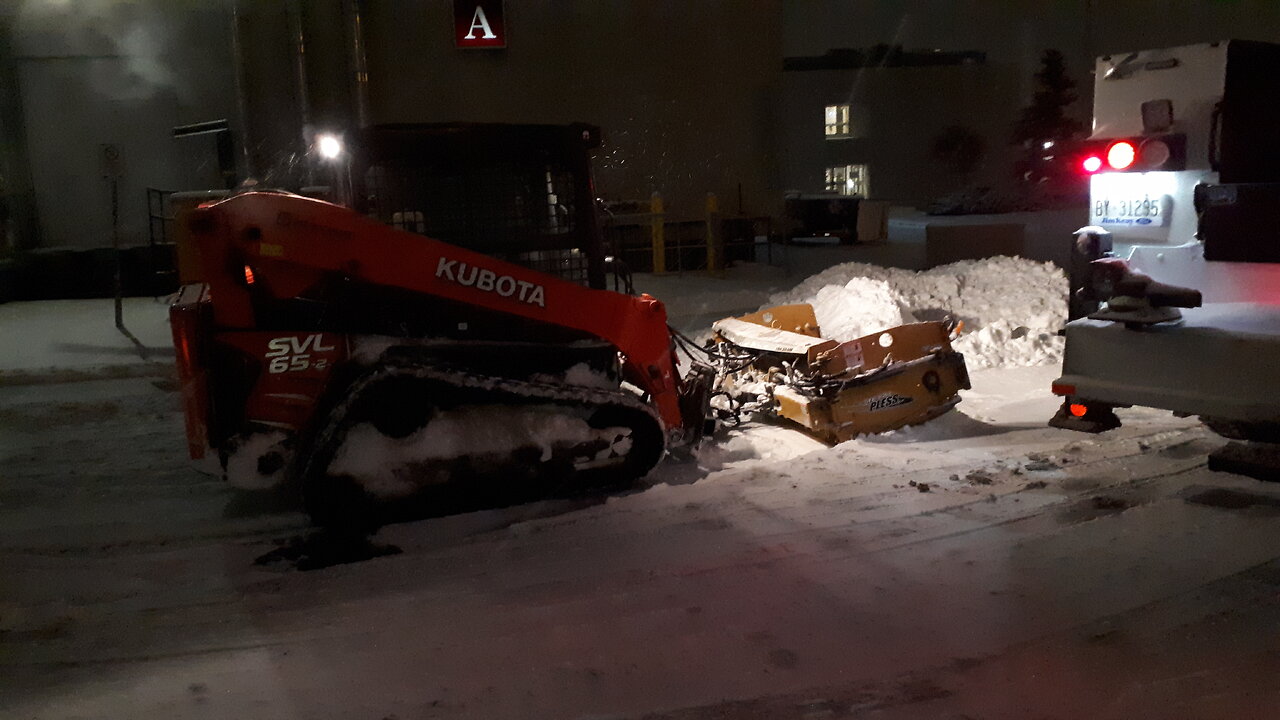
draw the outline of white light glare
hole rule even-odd
[[[342,144],[339,138],[331,134],[325,134],[317,136],[316,147],[321,156],[326,159],[331,160],[338,158],[342,152]]]
[[[1042,147],[1044,149],[1049,149],[1054,146],[1054,142],[1052,140],[1048,140],[1043,142]]]

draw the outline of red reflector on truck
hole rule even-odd
[[[1051,384],[1051,391],[1053,394],[1063,396],[1074,395],[1076,392],[1074,385],[1070,385],[1055,383]]]
[[[1087,406],[1077,403],[1073,403],[1069,405],[1069,410],[1072,415],[1076,417],[1082,417],[1086,415],[1088,411]]]

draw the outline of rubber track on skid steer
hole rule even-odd
[[[347,422],[350,411],[360,400],[364,391],[380,382],[395,378],[413,378],[478,393],[484,401],[465,404],[545,403],[594,410],[616,410],[627,419],[622,424],[632,429],[633,444],[624,461],[625,469],[618,469],[619,480],[633,480],[641,477],[660,460],[665,450],[665,432],[656,410],[635,394],[626,391],[560,383],[523,380],[482,374],[441,365],[425,364],[410,357],[400,357],[393,351],[383,356],[381,364],[349,385],[345,399],[330,411],[324,428],[317,437],[301,473],[307,498],[308,511],[317,523],[323,525],[343,524],[347,520],[335,514],[343,507],[359,513],[352,504],[368,503],[370,499],[351,496],[325,498],[322,491],[312,483],[327,475],[327,469],[350,428],[357,422]],[[585,487],[614,483],[583,483]]]
[[[651,419],[656,427],[661,429],[662,425],[656,410],[634,394],[620,389],[616,390],[569,384],[523,380],[487,375],[435,365],[389,364],[383,377],[395,376],[408,376],[463,388],[491,393],[498,399],[503,395],[525,403],[531,399],[563,405],[574,405],[584,408],[597,408],[612,407],[640,412]]]

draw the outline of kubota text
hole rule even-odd
[[[508,275],[498,275],[493,271],[455,260],[451,260],[441,257],[438,263],[436,277],[445,279],[458,284],[493,293],[505,298],[514,296],[520,301],[545,307],[545,292],[543,286],[514,278]]]

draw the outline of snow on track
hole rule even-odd
[[[528,406],[482,405],[442,411],[423,428],[404,438],[388,438],[368,422],[353,427],[329,470],[334,474],[347,474],[359,478],[365,490],[381,498],[404,497],[420,488],[412,471],[415,465],[468,456],[503,458],[522,448],[537,448],[541,453],[540,462],[550,461],[555,451],[590,442],[599,442],[623,454],[630,448],[629,429],[618,427],[592,428],[584,418],[573,416],[558,408],[538,405]],[[607,448],[600,459],[608,458]]]

